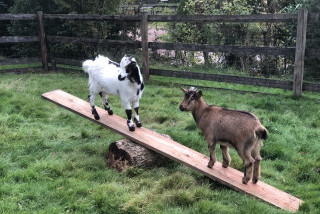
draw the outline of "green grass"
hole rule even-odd
[[[40,98],[42,93],[59,88],[83,99],[88,99],[87,78],[83,73],[69,73],[52,73],[4,74],[0,78],[0,213],[171,213],[288,213],[263,202],[219,184],[180,164],[172,162],[165,166],[151,169],[131,169],[124,173],[120,173],[106,166],[107,149],[111,143],[123,137],[62,108]],[[279,90],[183,79],[172,79],[152,76],[152,80],[148,82],[140,104],[140,117],[145,127],[170,135],[175,140],[201,153],[208,154],[207,145],[189,113],[179,111],[178,107],[182,99],[182,94],[177,84],[201,85],[214,87],[263,92],[263,93],[242,93],[232,90],[222,90],[203,88],[204,98],[208,103],[236,109],[252,111],[261,119],[270,132],[270,136],[262,148],[262,180],[267,183],[298,197],[305,201],[298,213],[320,213],[320,141],[320,95],[315,93],[303,93],[303,97],[299,99],[292,97],[292,92]],[[111,96],[109,102],[115,114],[125,117],[119,98]],[[242,162],[234,150],[231,150],[232,167],[242,170]],[[217,149],[218,160],[222,161],[220,151]],[[95,104],[100,105],[98,98]]]

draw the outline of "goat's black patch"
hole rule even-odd
[[[100,119],[100,117],[96,110],[96,109],[93,105],[92,107],[92,114],[93,114],[95,119],[98,120]]]
[[[197,93],[194,91],[187,91],[185,94],[186,98],[190,98],[188,97],[193,96]]]
[[[139,107],[137,107],[133,109],[135,110],[135,111],[138,116],[138,113]]]
[[[126,77],[121,77],[120,73],[118,76],[118,80],[121,81],[125,80]]]
[[[103,95],[103,93],[101,92],[99,94],[101,98]]]
[[[267,139],[267,135],[268,135],[266,130],[264,129],[259,129],[255,131],[255,132],[258,137],[259,138],[263,140],[266,140]]]
[[[140,89],[142,92],[144,89],[144,83],[142,81]]]
[[[140,76],[139,74],[139,70],[137,66],[136,62],[133,61],[129,63],[126,68],[126,73],[128,73],[128,76],[127,76],[130,81],[131,82],[135,82],[139,84],[141,84]]]
[[[130,109],[126,109],[127,119],[129,122],[132,118],[132,110]]]

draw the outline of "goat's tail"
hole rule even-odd
[[[255,131],[256,136],[260,139],[265,140],[267,139],[268,133],[267,129],[263,127],[261,127]]]
[[[82,67],[84,71],[84,72],[89,74],[91,70],[90,67],[91,69],[94,64],[94,61],[92,60],[87,60],[82,63]]]

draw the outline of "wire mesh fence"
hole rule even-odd
[[[272,77],[292,78],[294,63],[294,54],[291,50],[287,55],[276,54],[271,48],[269,52],[252,54],[245,50],[246,47],[295,47],[295,31],[292,29],[295,24],[281,23],[188,23],[172,23],[159,25],[151,24],[152,28],[149,30],[152,41],[177,43],[200,44],[207,44],[219,46],[229,46],[240,47],[237,52],[232,51],[226,52],[227,47],[222,48],[219,52],[205,51],[163,50],[165,49],[153,50],[151,59],[158,62],[162,62],[173,67],[183,67],[184,70],[192,70],[194,66],[201,67],[205,70],[215,70],[215,72],[227,72],[240,75]]]
[[[293,17],[288,20],[257,21],[257,16],[253,16],[253,21],[248,20],[240,21],[220,21],[200,20],[182,21],[162,20],[157,15],[149,17],[148,33],[150,68],[157,69],[161,68],[194,72],[232,75],[284,80],[293,80],[297,26]],[[49,62],[56,59],[62,59],[57,63],[71,62],[70,67],[62,66],[66,68],[74,69],[74,66],[79,66],[84,59],[93,58],[99,54],[105,55],[118,62],[124,54],[134,54],[138,60],[142,61],[141,40],[141,30],[140,15],[130,16],[98,16],[64,15],[60,17],[56,15],[44,14],[44,21]],[[11,43],[0,42],[1,65],[13,58],[29,58],[40,57],[40,47],[39,42],[18,43]],[[12,36],[38,36],[39,25],[36,19],[30,20],[0,21],[5,30],[1,31],[1,37]],[[305,66],[306,68],[305,79],[319,84],[319,58],[317,54],[313,56],[313,52],[318,51],[313,49],[306,56]],[[311,27],[307,35],[307,43],[319,45],[318,31]]]

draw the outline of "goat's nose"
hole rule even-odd
[[[181,105],[180,104],[179,108],[181,111],[185,111],[185,108]]]

